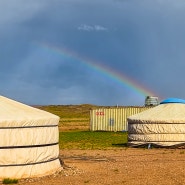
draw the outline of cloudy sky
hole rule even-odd
[[[66,104],[82,104],[86,103],[100,105],[143,105],[146,94],[147,95],[159,96],[160,100],[173,97],[185,99],[185,24],[184,20],[185,16],[185,0],[179,0],[177,1],[171,0],[95,0],[91,1],[83,0],[0,0],[0,93],[2,95],[31,105]]]

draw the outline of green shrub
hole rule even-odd
[[[16,179],[5,178],[3,181],[3,184],[17,184],[18,182],[18,180]]]

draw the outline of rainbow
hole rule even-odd
[[[53,52],[58,54],[66,58],[72,59],[79,62],[85,66],[110,79],[118,83],[140,95],[145,96],[156,96],[156,93],[153,92],[148,89],[133,79],[124,74],[119,72],[114,69],[113,69],[106,65],[100,64],[99,62],[91,60],[87,58],[83,57],[75,52],[63,47],[59,47],[42,42],[37,42],[37,45],[39,45],[43,48],[47,49],[49,52]]]

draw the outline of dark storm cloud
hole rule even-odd
[[[89,103],[110,105],[121,104],[143,104],[144,97],[135,92],[88,67],[81,62],[79,58],[64,56],[62,53],[51,50],[46,50],[41,43],[47,43],[60,48],[65,47],[84,58],[106,65],[120,72],[129,76],[153,91],[155,91],[163,97],[175,96],[181,98],[185,98],[185,89],[183,85],[184,70],[185,26],[183,22],[185,14],[185,3],[181,0],[176,2],[171,0],[166,1],[158,0],[154,1],[150,0],[143,0],[139,1],[135,0],[92,1],[78,0],[60,0],[46,1],[36,0],[26,2],[23,0],[12,0],[10,3],[6,1],[0,2],[0,27],[0,54],[1,66],[0,70],[1,88],[1,94],[31,104],[70,104]]]

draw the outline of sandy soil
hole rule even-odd
[[[92,185],[121,185],[125,184],[130,185],[153,185],[157,184],[162,185],[181,185],[185,184],[185,149],[141,149],[131,148],[125,149],[121,149],[107,150],[60,150],[60,156],[64,162],[64,168],[62,171],[50,176],[36,179],[30,179],[19,181],[19,184],[42,185],[40,184],[49,185],[85,185],[83,184]]]

